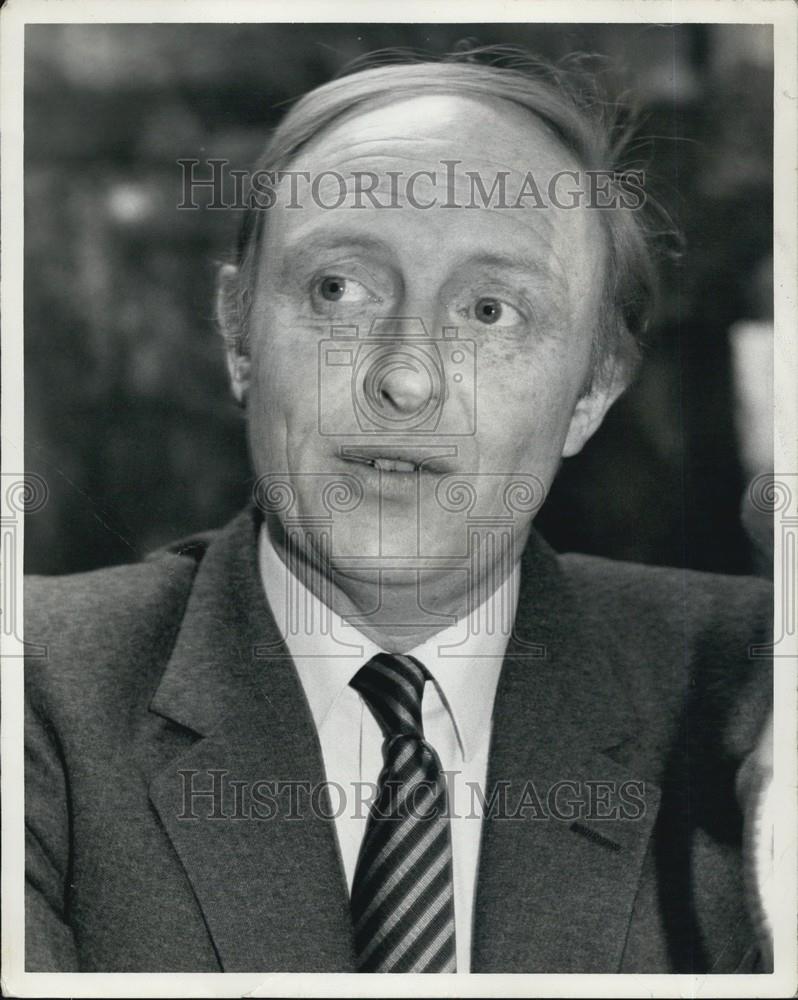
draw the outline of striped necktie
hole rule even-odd
[[[451,842],[446,783],[437,754],[424,739],[421,712],[422,695],[429,672],[413,656],[382,654],[373,657],[349,683],[364,699],[384,733],[383,767],[357,862],[352,889],[351,907],[359,972],[454,972],[456,961]]]

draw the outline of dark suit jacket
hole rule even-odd
[[[332,819],[324,819],[306,803],[268,819],[237,818],[230,781],[324,781],[320,747],[304,693],[263,595],[256,559],[256,517],[248,510],[223,530],[166,550],[141,563],[67,578],[31,579],[26,598],[26,639],[47,644],[49,656],[26,663],[28,702],[26,799],[28,834],[27,969],[42,971],[354,971],[347,892]],[[643,782],[643,805],[626,818],[542,818],[534,808],[510,818],[500,810],[484,820],[471,954],[474,972],[723,972],[756,969],[756,945],[744,903],[740,849],[741,819],[733,788],[737,768],[754,743],[772,698],[769,662],[748,656],[750,644],[767,642],[772,600],[769,586],[759,581],[632,565],[583,556],[558,556],[534,534],[524,556],[516,629],[505,658],[496,698],[487,784],[516,803],[530,780],[543,796],[557,781]],[[213,818],[211,800],[196,799],[186,818],[185,781],[209,787],[212,771],[224,782],[224,805]]]

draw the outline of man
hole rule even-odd
[[[530,60],[509,65],[456,59],[364,69],[311,92],[286,115],[265,152],[237,262],[220,274],[219,312],[234,395],[244,408],[256,484],[254,505],[222,531],[182,542],[140,564],[66,579],[34,581],[26,598],[28,639],[48,643],[49,659],[29,666],[27,963],[30,970],[161,971],[569,972],[727,972],[764,969],[741,861],[744,808],[757,784],[754,752],[770,704],[770,678],[762,657],[771,616],[771,591],[760,582],[554,554],[531,526],[562,459],[580,451],[632,377],[653,287],[640,178],[618,174],[617,132],[588,98]]]

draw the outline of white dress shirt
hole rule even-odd
[[[424,664],[433,680],[425,686],[421,714],[425,737],[435,750],[448,777],[452,840],[457,972],[469,972],[474,900],[494,696],[509,635],[498,623],[514,621],[518,595],[519,566],[479,609],[408,652]],[[370,806],[382,766],[383,735],[367,704],[348,682],[373,655],[384,651],[314,596],[281,561],[263,524],[260,534],[259,557],[261,576],[271,610],[295,664],[318,732],[342,862],[350,891]],[[496,607],[504,609],[503,614],[492,614]]]

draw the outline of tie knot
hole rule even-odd
[[[400,734],[423,736],[421,705],[424,687],[428,674],[426,669],[418,660],[406,655],[380,653],[367,662],[350,681],[350,685],[361,694],[381,728],[386,738]]]

